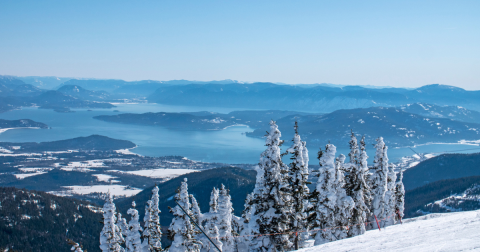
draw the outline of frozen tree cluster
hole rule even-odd
[[[373,166],[369,167],[366,149],[365,136],[357,141],[357,135],[352,131],[349,142],[350,148],[348,155],[338,154],[335,145],[329,143],[317,153],[320,169],[313,171],[308,169],[309,155],[306,142],[301,140],[297,121],[294,127],[295,133],[290,145],[282,152],[281,132],[275,122],[271,120],[270,128],[265,137],[265,151],[261,153],[259,162],[256,167],[257,175],[254,189],[246,198],[242,216],[234,216],[230,191],[223,184],[211,191],[208,212],[202,213],[195,197],[189,193],[187,179],[182,182],[175,196],[176,206],[170,209],[173,218],[166,234],[173,244],[162,249],[161,236],[158,187],[153,187],[151,199],[147,203],[142,227],[134,202],[128,212],[131,220],[128,221],[116,212],[112,197],[109,195],[103,209],[104,215],[104,225],[100,238],[100,247],[102,251],[114,251],[157,252],[161,251],[180,252],[188,251],[201,252],[221,251],[225,252],[248,251],[266,252],[271,251],[290,251],[364,234],[367,229],[382,228],[401,222],[403,216],[405,191],[402,181],[403,173],[396,174],[393,165],[388,162],[387,147],[382,137],[376,139]],[[290,163],[284,163],[286,154],[290,159]],[[310,183],[316,183],[309,188]]]

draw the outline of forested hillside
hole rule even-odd
[[[69,251],[72,246],[68,244],[67,239],[71,239],[82,244],[84,248],[91,252],[100,251],[98,247],[99,235],[102,226],[101,222],[102,220],[100,209],[88,202],[50,195],[44,192],[26,190],[7,187],[0,187],[0,250],[5,251],[30,251],[39,252],[50,251],[52,252]]]
[[[426,160],[404,172],[404,184],[406,190],[411,190],[424,185],[437,181],[442,180],[459,178],[473,176],[480,176],[480,153],[476,153],[472,154],[445,154]]]

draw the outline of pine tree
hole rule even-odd
[[[395,193],[396,187],[396,174],[394,170],[394,164],[390,164],[389,169],[387,180],[387,191],[385,195],[385,201],[387,204],[385,210],[386,218],[387,218],[384,223],[385,226],[388,226],[393,225],[397,222],[395,221],[396,197]]]
[[[231,198],[228,191],[222,183],[219,191],[218,204],[218,225],[217,225],[219,232],[220,240],[223,245],[223,252],[233,252],[235,248],[235,239],[233,238],[232,229],[233,213],[233,209],[232,205]]]
[[[350,221],[352,215],[352,211],[355,205],[354,201],[351,197],[347,195],[345,188],[345,180],[343,170],[344,172],[345,158],[344,154],[340,154],[336,161],[335,172],[335,190],[337,201],[335,208],[335,224],[337,228],[333,229],[335,240],[343,239],[348,237],[348,226],[351,224]]]
[[[352,166],[350,170],[349,179],[347,190],[347,195],[351,196],[354,201],[355,206],[352,212],[351,225],[352,225],[349,229],[348,236],[351,237],[359,235],[364,234],[366,230],[364,223],[368,222],[367,221],[367,214],[369,213],[370,195],[370,189],[367,183],[366,175],[368,171],[368,166],[367,160],[368,158],[365,147],[365,137],[362,137],[360,144],[360,152],[358,158],[358,165]]]
[[[103,207],[103,220],[104,226],[100,234],[100,249],[104,252],[121,252],[125,250],[119,245],[123,242],[121,233],[119,228],[116,224],[116,208],[113,202],[113,198],[109,191],[107,195],[107,200]]]
[[[373,171],[370,177],[370,184],[372,195],[372,203],[370,208],[369,227],[371,229],[376,228],[376,223],[375,216],[380,224],[380,228],[384,226],[384,220],[386,216],[385,208],[387,204],[385,201],[385,195],[387,191],[388,162],[387,150],[388,148],[385,144],[382,137],[379,137],[375,146],[376,150],[376,153],[374,161]]]
[[[121,213],[118,213],[117,216],[117,223],[116,223],[119,228],[121,236],[123,241],[127,235],[128,231],[128,225],[126,219],[122,217]]]
[[[343,171],[342,169],[345,159],[345,155],[341,155],[335,160],[336,148],[333,144],[327,144],[324,151],[321,150],[318,155],[320,167],[318,181],[316,187],[317,196],[315,208],[315,221],[313,227],[321,230],[316,233],[315,238],[315,245],[317,245],[341,239],[346,238],[348,230],[347,228],[354,203],[351,197],[347,196],[344,188],[345,184]]]
[[[322,229],[315,234],[315,245],[319,245],[325,243],[336,240],[336,239],[333,235],[331,228],[335,227],[335,210],[337,202],[335,187],[336,178],[335,159],[336,147],[331,144],[327,144],[324,151],[320,150],[318,154],[320,168],[318,180],[316,187],[317,196],[315,208],[315,221],[312,228],[318,229]]]
[[[281,134],[276,123],[272,120],[270,123],[270,131],[266,136],[266,143],[267,149],[262,153],[257,173],[263,173],[262,181],[257,181],[254,191],[254,196],[252,201],[251,218],[249,224],[249,229],[252,239],[250,243],[250,251],[270,251],[275,249],[281,251],[290,248],[292,245],[287,234],[278,235],[258,236],[262,234],[283,233],[289,232],[290,228],[291,204],[291,196],[288,192],[290,191],[285,172],[288,171],[288,167],[282,162],[280,148],[283,142],[280,140]]]
[[[71,251],[76,252],[83,252],[83,247],[78,243],[71,241],[70,242],[71,246],[72,245]],[[5,251],[7,251],[6,249]]]
[[[191,206],[192,216],[195,222],[197,222],[197,224],[201,224],[203,215],[202,214],[199,206],[198,203],[195,198],[192,194],[190,194],[191,202]],[[198,230],[199,233],[202,231]]]
[[[291,185],[292,203],[292,216],[291,231],[294,235],[291,241],[293,245],[298,242],[298,247],[301,248],[305,247],[305,242],[309,237],[307,216],[307,209],[309,205],[308,197],[309,191],[307,184],[309,184],[308,179],[309,172],[308,171],[308,151],[306,147],[306,142],[302,141],[300,136],[298,133],[298,123],[295,121],[295,133],[292,146],[287,151],[292,154],[289,172],[290,173],[289,180],[289,184]],[[288,248],[292,250],[295,246]]]
[[[203,250],[201,251],[212,252],[218,252],[217,247],[222,251],[224,252],[228,251],[224,249],[219,237],[220,237],[218,228],[217,227],[213,221],[207,221],[205,228],[205,231],[211,240],[211,241],[215,243],[216,247],[213,244],[209,241],[208,240],[203,243]]]
[[[143,244],[142,244],[144,252],[158,252],[163,251],[161,242],[161,238],[162,234],[159,215],[161,212],[159,209],[159,196],[158,192],[159,190],[156,185],[152,190],[152,195],[151,200],[147,201],[147,205],[145,209],[143,238],[144,238]]]
[[[403,183],[403,172],[401,169],[399,176],[399,180],[396,184],[396,188],[395,193],[396,201],[395,210],[396,216],[396,220],[399,221],[403,218],[404,214],[404,203],[405,191]]]
[[[202,219],[204,223],[204,230],[207,234],[215,243],[220,249],[222,245],[219,239],[219,234],[217,226],[219,224],[218,205],[219,189],[213,188],[210,198],[210,203],[209,201],[210,208],[208,213],[203,214]],[[202,247],[202,251],[216,251],[216,249],[207,238],[202,233],[199,238],[203,245]]]
[[[126,243],[126,251],[129,252],[142,252],[142,244],[140,236],[140,231],[142,231],[139,221],[139,217],[138,212],[135,208],[136,205],[134,201],[132,203],[132,208],[130,208],[127,212],[130,216],[131,214],[131,219],[128,225],[128,232],[126,238],[125,245]]]
[[[195,239],[196,233],[194,228],[187,214],[191,217],[193,215],[191,209],[191,205],[189,199],[187,180],[186,177],[181,184],[180,188],[178,192],[175,196],[175,199],[178,205],[170,209],[170,211],[174,216],[171,224],[168,230],[168,237],[173,241],[169,249],[169,252],[181,252],[188,251],[199,252],[201,245],[203,244]],[[186,213],[179,207],[181,206],[186,212]]]
[[[357,166],[358,166],[360,161],[359,158],[359,149],[356,136],[355,135],[352,129],[351,134],[351,140],[349,141],[350,149],[350,153],[348,154],[349,158],[349,162],[351,165],[350,167],[354,165]]]

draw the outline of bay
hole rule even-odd
[[[102,115],[111,115],[122,113],[171,112],[187,112],[208,111],[222,113],[226,113],[237,110],[245,110],[240,108],[195,107],[181,106],[172,106],[149,103],[141,103],[139,104],[115,104],[117,108],[107,109],[75,109],[73,113],[58,113],[48,109],[40,109],[32,107],[0,113],[0,118],[12,120],[23,119],[30,119],[47,124],[51,129],[21,129],[9,130],[0,134],[0,142],[37,142],[61,140],[95,134],[107,136],[112,138],[132,141],[139,146],[131,151],[146,156],[164,156],[175,155],[187,157],[192,160],[233,164],[247,163],[251,164],[258,163],[261,152],[265,149],[264,139],[247,137],[244,133],[254,131],[249,126],[235,126],[219,131],[180,131],[159,127],[112,123],[93,119],[93,116]],[[391,148],[388,153],[391,161],[396,162],[402,157],[414,155],[414,151],[422,153],[456,153],[471,153],[480,151],[478,146],[455,144],[433,144],[420,146],[413,148]],[[307,143],[310,153],[310,164],[318,164],[316,154],[321,146],[310,145]],[[374,154],[373,146],[367,146],[367,153],[372,157],[368,160],[372,163]],[[337,153],[348,154],[349,150],[345,148],[338,148]],[[290,145],[290,139],[285,139],[284,149]],[[284,161],[288,162],[288,156]]]

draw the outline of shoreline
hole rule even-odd
[[[5,132],[9,130],[16,129],[42,129],[39,127],[17,127],[13,128],[0,128],[0,134]]]

